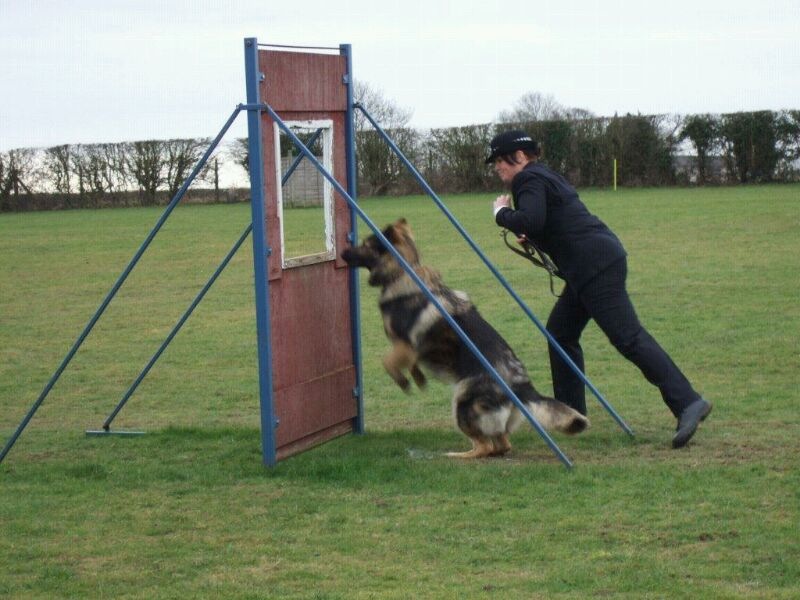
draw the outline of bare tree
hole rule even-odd
[[[52,186],[55,192],[69,195],[72,191],[72,176],[71,159],[73,148],[70,144],[65,144],[45,149],[44,158],[44,177]]]
[[[235,163],[240,166],[249,174],[249,138],[245,137],[246,138],[237,138],[231,143],[227,145],[227,154],[232,158]]]
[[[104,194],[107,190],[105,172],[107,168],[106,162],[97,145],[78,145],[73,148],[70,158],[70,166],[72,173],[77,176],[79,193]]]
[[[584,121],[597,118],[595,114],[587,109],[577,108],[565,108],[564,111],[563,117],[571,121]]]
[[[106,167],[102,174],[105,180],[105,188],[110,192],[119,192],[129,190],[131,183],[131,178],[127,168],[125,157],[125,143],[105,143],[98,145],[98,153],[101,155]]]
[[[210,138],[189,138],[185,139],[173,139],[165,141],[162,146],[163,158],[163,166],[165,170],[165,180],[170,198],[174,197],[210,143]]]
[[[217,203],[220,201],[220,157],[223,152],[215,152],[207,161],[198,175],[197,179],[213,186],[214,192],[214,198]]]
[[[365,82],[356,81],[354,85],[354,97],[356,102],[362,105],[379,124],[385,129],[394,129],[406,127],[412,116],[412,111],[400,107],[386,97],[380,89]],[[370,130],[371,126],[360,111],[355,111],[355,127],[357,131]]]
[[[164,182],[162,174],[162,149],[165,142],[158,140],[148,140],[146,141],[134,142],[126,144],[126,165],[127,169],[143,194],[141,204],[155,204],[157,191]]]
[[[376,195],[385,195],[391,187],[397,183],[403,173],[403,167],[400,161],[372,127],[360,111],[356,111],[355,120],[358,170],[361,176],[369,186],[369,193]],[[362,105],[378,124],[391,135],[395,143],[406,156],[413,157],[417,136],[416,132],[407,126],[412,114],[409,110],[400,107],[386,97],[380,90],[360,81],[356,81],[354,91],[355,101]]]
[[[544,95],[538,92],[528,92],[518,99],[511,110],[507,111],[502,111],[498,116],[497,120],[501,123],[513,123],[517,124],[535,121],[546,121],[559,119],[564,117],[569,110],[556,101],[552,95]]]
[[[31,196],[31,181],[34,176],[36,150],[28,148],[10,150],[6,152],[0,152],[0,212],[13,209],[12,196],[18,197],[21,191]]]

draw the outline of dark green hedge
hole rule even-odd
[[[497,188],[497,182],[483,161],[491,137],[504,128],[522,128],[539,141],[543,150],[542,160],[556,170],[564,174],[578,187],[612,185],[614,158],[617,162],[617,183],[624,186],[659,186],[715,183],[719,184],[798,181],[800,176],[797,163],[800,158],[800,111],[759,111],[719,115],[631,115],[475,126],[433,130],[421,138],[417,154],[424,157],[423,166],[429,178],[439,183],[439,189],[447,192],[480,191]]]

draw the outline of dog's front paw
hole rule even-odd
[[[424,374],[417,367],[411,370],[411,374],[415,382],[420,389],[424,389],[427,384],[427,380]]]

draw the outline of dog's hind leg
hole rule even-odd
[[[455,386],[453,400],[454,417],[458,427],[473,443],[473,450],[461,453],[450,453],[449,456],[460,458],[480,458],[505,454],[511,447],[507,436],[508,432],[507,425],[511,412],[510,408],[497,403],[498,391],[493,382],[485,376],[461,379]]]
[[[473,445],[472,450],[465,452],[449,452],[445,455],[449,457],[464,459],[484,458],[493,455],[495,447],[491,439],[489,438],[482,437],[480,438],[471,438]]]
[[[508,437],[508,433],[503,433],[491,439],[493,446],[492,456],[502,456],[509,452],[512,448],[511,444]]]

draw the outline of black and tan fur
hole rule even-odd
[[[409,372],[419,387],[425,386],[425,379],[420,364],[440,379],[454,384],[453,409],[457,425],[474,443],[471,451],[448,455],[469,458],[503,455],[511,449],[508,436],[525,418],[391,253],[374,235],[367,237],[361,245],[343,250],[342,257],[351,266],[369,269],[369,285],[381,288],[379,303],[386,334],[393,346],[382,361],[386,370],[402,389],[409,391],[411,384],[404,373]],[[417,274],[542,426],[568,433],[578,433],[590,426],[587,418],[561,402],[540,395],[533,386],[523,365],[505,341],[478,312],[465,293],[449,289],[435,270],[422,265],[411,229],[404,218],[386,227],[382,233],[412,267]]]

